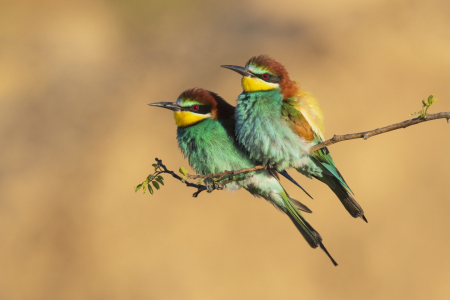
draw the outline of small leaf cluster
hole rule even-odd
[[[430,95],[427,100],[428,101],[422,100],[422,109],[419,111],[411,114],[408,116],[411,116],[419,114],[419,117],[417,118],[424,119],[425,119],[427,115],[427,111],[432,104],[437,101],[437,98],[434,98],[434,95]]]
[[[151,195],[155,194],[154,193],[153,186],[156,190],[160,190],[160,185],[164,185],[163,178],[160,174],[164,172],[158,164],[151,164],[154,168],[154,173],[147,176],[146,180],[145,180],[140,184],[138,184],[135,188],[135,192],[139,191],[142,188],[145,195],[147,188]]]

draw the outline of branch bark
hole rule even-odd
[[[229,180],[222,183],[215,183],[209,192],[207,186],[199,184],[192,183],[185,180],[174,172],[167,169],[160,159],[156,158],[155,159],[158,165],[163,169],[162,173],[166,173],[172,175],[175,179],[179,180],[187,185],[185,186],[197,188],[197,192],[193,193],[193,197],[197,197],[202,191],[207,190],[209,193],[216,189],[220,190],[228,183],[229,183],[235,180]],[[222,173],[217,173],[202,175],[194,175],[186,174],[191,179],[199,179],[216,178],[216,181],[219,181],[228,175],[235,175],[243,173],[246,173],[262,169],[267,169],[269,166],[256,166],[252,168],[248,168],[234,171],[226,171]]]
[[[209,174],[203,175],[188,175],[190,179],[196,179],[217,178],[217,180],[221,180],[224,177],[228,175],[236,175],[238,174],[250,172],[262,169],[266,169],[269,167],[267,166],[259,165],[261,166],[256,166],[252,168],[248,168],[235,171],[226,171],[222,173]]]
[[[370,137],[391,131],[403,128],[428,121],[439,119],[447,119],[447,123],[449,123],[450,117],[450,112],[442,112],[434,114],[430,114],[423,118],[416,118],[373,130],[364,132],[342,135],[335,135],[330,139],[311,148],[310,153],[312,153],[319,149],[342,141],[360,138],[367,139]],[[182,181],[187,186],[197,188],[197,192],[193,193],[193,197],[197,197],[201,192],[207,190],[209,193],[216,189],[223,190],[223,186],[233,181],[234,180],[229,180],[220,184],[215,184],[210,190],[204,185],[191,183],[185,180],[174,172],[167,169],[160,159],[154,158],[159,166],[163,169],[163,173],[167,173],[171,175],[176,179]],[[219,181],[228,175],[235,175],[268,168],[270,167],[261,165],[250,168],[233,171],[227,171],[220,173],[201,175],[194,175],[186,174],[191,179],[201,179],[216,178],[216,181]]]
[[[373,130],[364,132],[342,135],[335,135],[330,139],[322,143],[316,145],[311,148],[310,153],[312,153],[319,149],[342,141],[360,138],[362,138],[365,140],[373,136],[395,130],[408,127],[410,126],[428,121],[439,119],[447,119],[447,123],[449,123],[450,117],[450,112],[442,112],[434,114],[428,114],[425,119],[420,118],[416,118],[387,126]]]

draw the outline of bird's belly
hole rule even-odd
[[[313,144],[295,133],[281,115],[281,108],[282,100],[280,94],[275,94],[272,98],[257,94],[250,95],[241,93],[235,113],[236,125],[236,137],[241,146],[248,152],[251,159],[256,163],[268,164],[274,166],[279,170],[283,170],[292,167],[299,168],[307,163],[306,158],[309,154],[309,150]]]
[[[238,134],[239,141],[244,145],[246,149],[250,154],[251,158],[264,164],[272,165],[279,170],[283,170],[291,167],[298,168],[307,165],[307,158],[310,149],[314,143],[309,142],[294,134],[289,127],[284,126],[280,123],[272,122],[255,122],[253,132],[249,134]]]

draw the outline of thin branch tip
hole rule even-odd
[[[373,130],[364,132],[342,135],[334,135],[332,138],[314,146],[310,148],[310,153],[313,153],[317,150],[330,145],[343,141],[353,139],[362,138],[366,140],[370,137],[380,134],[395,130],[402,128],[405,128],[410,126],[428,121],[445,118],[449,124],[450,119],[450,112],[441,112],[434,114],[429,114],[424,118],[416,118],[408,120]]]
[[[185,180],[178,175],[176,174],[172,171],[168,170],[164,164],[163,164],[161,159],[155,158],[156,161],[159,166],[163,169],[162,173],[166,173],[171,175],[176,179],[184,183],[186,186],[191,187],[197,188],[197,193],[196,191],[193,195],[193,197],[197,197],[202,191],[207,190],[207,186],[192,183]]]

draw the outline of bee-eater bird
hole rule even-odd
[[[244,151],[238,147],[235,137],[235,128],[234,112],[235,108],[215,93],[206,90],[195,88],[183,92],[175,102],[164,102],[152,103],[148,105],[174,110],[174,116],[177,126],[177,136],[178,144],[184,156],[188,157],[189,165],[197,172],[203,175],[247,168],[251,168],[255,166]],[[247,173],[243,173],[224,178],[236,180],[225,185],[225,189],[236,190],[242,187],[255,196],[264,198],[288,216],[312,248],[320,247],[330,258],[334,265],[337,265],[324,246],[320,235],[305,219],[299,210],[311,212],[307,207],[289,196],[276,178],[276,171],[264,169]]]
[[[324,141],[324,126],[323,115],[317,100],[311,94],[300,89],[299,85],[290,79],[286,68],[278,61],[266,55],[262,55],[251,58],[244,67],[229,65],[221,66],[232,70],[242,75],[242,82],[243,92],[238,96],[235,114],[236,124],[236,137],[240,145],[248,152],[251,159],[274,167],[279,171],[292,167],[309,178],[313,177],[321,181],[330,187],[350,214],[355,218],[360,217],[367,222],[363,210],[354,198],[351,190],[336,167],[330,153],[326,147],[320,149],[309,155],[310,148],[315,145]]]

